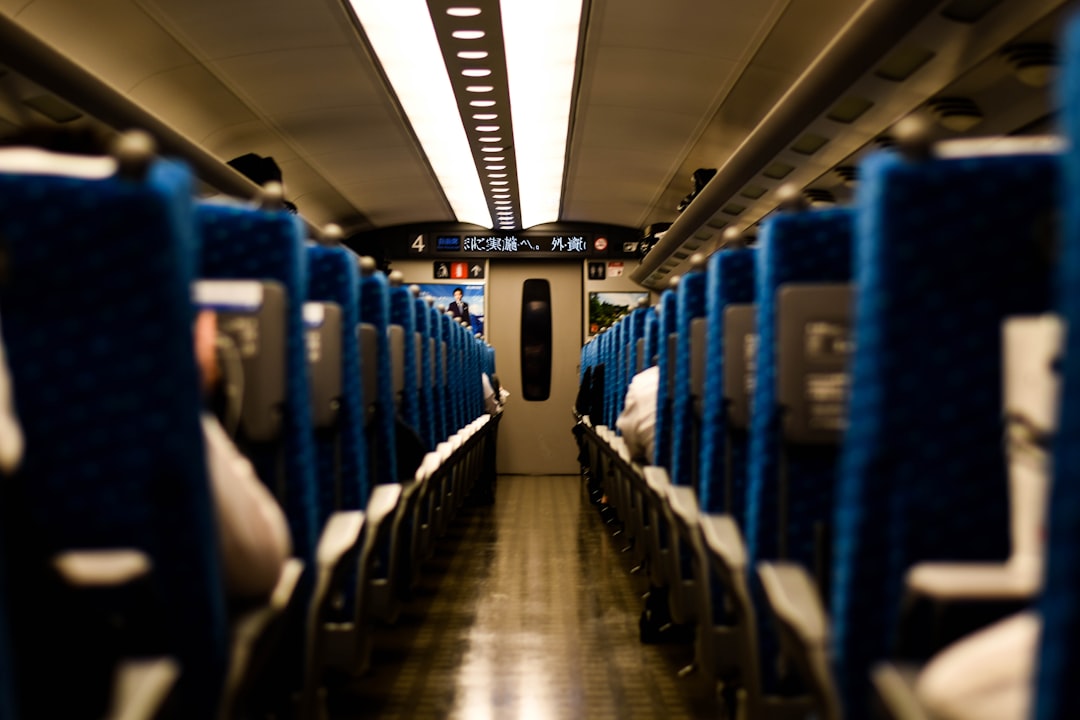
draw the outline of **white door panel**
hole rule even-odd
[[[541,475],[576,474],[579,470],[576,445],[571,434],[572,420],[571,412],[577,392],[581,342],[582,294],[582,265],[578,263],[545,263],[492,260],[489,266],[486,333],[496,352],[497,373],[502,384],[511,394],[507,402],[499,431],[497,468],[500,473]],[[528,401],[523,398],[520,354],[521,334],[522,288],[526,279],[546,279],[550,284],[552,308],[552,370],[550,395],[545,401]]]

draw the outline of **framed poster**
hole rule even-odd
[[[485,302],[485,285],[481,283],[473,283],[460,282],[456,283],[414,283],[419,286],[421,297],[432,296],[435,307],[449,308],[454,299],[454,291],[459,288],[462,292],[462,300],[467,304],[470,322],[474,333],[484,334]]]
[[[639,301],[643,299],[647,300],[649,296],[648,291],[600,292],[591,292],[589,294],[589,314],[588,319],[590,336],[594,335],[604,328],[609,327],[622,317],[638,306]]]

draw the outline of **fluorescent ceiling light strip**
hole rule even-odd
[[[521,202],[523,227],[558,220],[572,92],[574,82],[581,13],[581,0],[551,0],[541,3],[528,0],[503,0],[501,8],[518,176],[518,185]],[[538,54],[534,41],[536,37],[544,38],[544,51]]]
[[[456,101],[425,0],[349,0],[386,74],[452,208],[458,221],[493,227],[493,219],[488,208]]]

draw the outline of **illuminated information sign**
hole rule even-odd
[[[625,239],[626,231],[616,230],[616,238],[606,233],[588,232],[576,232],[572,230],[568,232],[549,232],[527,231],[500,233],[476,233],[448,231],[419,233],[397,239],[385,247],[391,257],[410,258],[430,258],[434,260],[504,258],[541,259],[619,259],[636,257],[638,241]]]
[[[519,237],[515,235],[493,236],[468,235],[463,237],[461,250],[465,253],[478,253],[513,254],[529,252],[550,253],[573,255],[584,255],[587,249],[585,236],[579,235],[557,235],[546,237]]]

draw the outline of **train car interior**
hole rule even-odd
[[[1080,4],[1063,0],[394,0],[0,0],[0,719],[719,718],[742,720],[1067,720],[1080,714],[1080,333],[1080,176]]]

